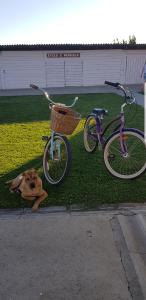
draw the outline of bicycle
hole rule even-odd
[[[78,97],[76,97],[71,105],[67,105],[53,102],[47,92],[43,89],[33,84],[30,84],[30,87],[34,89],[39,90],[43,93],[45,97],[50,103],[49,107],[51,110],[51,136],[43,136],[42,138],[46,143],[43,156],[43,169],[45,177],[48,182],[53,185],[58,185],[64,181],[70,170],[71,166],[72,158],[72,154],[71,145],[65,134],[69,135],[73,132],[80,120],[80,114],[79,114],[71,109],[74,106],[78,99]]]
[[[116,88],[120,90],[124,93],[124,102],[121,106],[120,114],[103,128],[102,124],[103,122],[104,116],[108,114],[107,110],[100,108],[94,108],[91,113],[87,116],[84,127],[84,146],[87,152],[92,153],[96,150],[97,147],[103,151],[103,156],[105,165],[109,172],[114,176],[121,179],[132,179],[136,178],[146,171],[146,145],[144,139],[144,133],[136,128],[125,128],[125,122],[124,107],[131,104],[135,102],[135,99],[131,90],[124,88],[120,83],[116,83],[105,81],[105,84],[109,85]],[[108,138],[105,138],[105,134],[107,130],[113,124],[118,121],[118,125],[113,131]]]

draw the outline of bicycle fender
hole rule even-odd
[[[139,134],[144,138],[144,132],[138,129],[132,128],[125,128],[123,131],[123,132],[128,131],[135,132]],[[104,146],[104,149],[107,143],[115,134],[120,133],[120,130],[118,130],[114,132],[106,139]]]

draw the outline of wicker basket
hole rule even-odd
[[[69,135],[73,133],[73,132],[77,126],[81,118],[81,115],[73,110],[62,105],[54,105],[52,106],[51,115],[51,129],[57,133]]]

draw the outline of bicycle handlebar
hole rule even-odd
[[[54,102],[50,99],[50,96],[44,89],[40,88],[37,86],[33,84],[30,84],[30,87],[34,89],[39,90],[43,93],[47,100],[53,104],[59,104]],[[73,103],[71,105],[67,105],[63,104],[64,106],[69,107],[73,107],[79,98],[77,97],[75,97]]]
[[[105,81],[105,84],[112,86],[117,88],[119,85],[118,81],[117,83],[115,83],[107,81]]]
[[[39,89],[38,86],[34,85],[35,84],[30,84],[30,87],[37,90]]]
[[[135,99],[131,90],[127,89],[127,91],[119,82],[113,83],[114,82],[105,81],[104,83],[108,85],[112,86],[122,91],[124,94],[125,99],[124,99],[126,102],[126,104],[131,104],[136,101],[135,100]],[[128,91],[130,94],[130,98],[127,94]],[[129,101],[129,102],[126,100],[131,99],[134,101]]]

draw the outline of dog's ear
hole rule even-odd
[[[23,178],[23,174],[18,175],[16,178],[15,178],[10,181],[6,182],[6,184],[8,184],[10,188],[10,190],[14,190],[14,189],[18,188],[18,187],[21,183]]]

